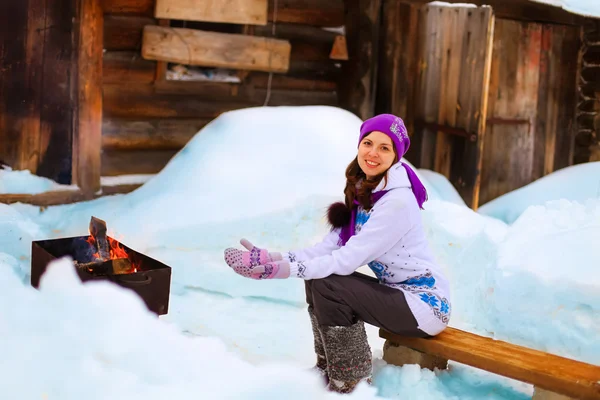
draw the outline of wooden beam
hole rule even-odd
[[[108,51],[135,51],[139,52],[142,47],[143,31],[145,26],[150,25],[156,25],[157,21],[153,18],[141,16],[121,15],[106,15],[105,18],[103,38],[104,36],[104,48]]]
[[[103,61],[103,83],[107,84],[116,83],[151,83],[155,80],[156,61],[146,60],[142,58],[139,52],[129,51],[109,51],[104,54]]]
[[[288,41],[235,34],[228,34],[181,28],[173,28],[154,26],[145,26],[142,52],[143,58],[187,64],[271,72],[288,72],[291,47]]]
[[[303,42],[319,44],[320,43],[329,46],[333,45],[335,38],[340,34],[317,27],[303,24],[284,23],[277,22],[275,29],[275,38],[289,40],[293,42]],[[256,36],[272,37],[273,23],[270,23],[265,26],[259,26],[253,27],[253,34]]]
[[[161,171],[169,161],[179,150],[109,150],[102,153],[102,176],[112,176],[136,174],[155,174]]]
[[[0,194],[0,203],[5,204],[12,204],[19,203],[28,204],[44,208],[50,206],[69,204],[90,200],[90,197],[79,190],[59,190],[57,191],[52,191],[36,194]],[[93,198],[98,198],[109,195],[124,194],[128,193],[142,186],[141,184],[120,184],[122,185],[103,186],[101,192],[94,193]]]
[[[77,121],[73,144],[73,165],[74,181],[85,195],[91,198],[100,188],[100,157],[102,126],[102,110],[103,104],[102,81],[103,35],[103,15],[100,0],[80,0],[79,39],[78,50],[77,91],[78,103],[76,121]]]
[[[204,126],[210,122],[210,119],[168,119],[134,120],[110,119],[105,118],[103,122],[102,150],[141,150],[145,149],[160,150],[178,150],[185,146]]]
[[[326,80],[306,79],[298,78],[286,75],[281,75],[277,74],[272,76],[271,83],[271,89],[295,90],[318,91],[336,91],[336,82],[332,80]],[[260,72],[251,72],[247,78],[247,83],[257,88],[267,88],[269,76],[268,73]]]
[[[153,84],[143,85],[135,85],[107,84],[103,86],[104,96],[103,108],[105,118],[145,119],[150,118],[214,118],[226,111],[248,107],[252,105],[247,101],[241,101],[233,97],[226,99],[209,99],[210,92],[197,95],[168,94],[156,93]],[[184,85],[187,82],[178,82]]]
[[[155,0],[102,0],[102,8],[106,14],[129,14],[138,15],[153,16],[153,11]]]
[[[194,0],[156,0],[155,13],[155,18],[166,19],[171,19],[193,21],[200,21],[239,24],[264,25],[267,23],[268,0],[205,0],[201,2]]]
[[[325,1],[321,0],[269,0],[269,21],[275,20],[274,9],[275,1],[277,1],[277,14],[276,21],[325,27],[339,27],[344,25],[344,0],[329,0]]]
[[[480,336],[453,328],[446,328],[441,334],[429,339],[405,337],[380,330],[380,336],[398,345],[404,346],[421,352],[478,368],[497,374],[531,384],[547,390],[581,399],[600,399],[600,367],[547,353]]]

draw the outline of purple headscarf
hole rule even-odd
[[[391,138],[393,142],[398,156],[398,160],[406,170],[411,186],[412,191],[421,210],[422,206],[427,199],[427,193],[424,186],[415,173],[407,164],[400,161],[410,146],[410,140],[406,128],[402,119],[391,114],[380,114],[363,122],[360,129],[359,145],[363,138],[369,133],[375,131],[379,131],[385,134]],[[351,215],[349,223],[343,226],[341,230],[338,245],[343,246],[355,233],[355,222],[358,202],[355,200],[351,211]],[[372,201],[374,205],[388,190],[384,190],[372,193]]]

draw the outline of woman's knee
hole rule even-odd
[[[316,279],[310,280],[311,284],[310,288],[313,293],[321,293],[321,294],[325,293],[330,292],[340,285],[343,285],[343,281],[349,277],[345,276],[335,275],[331,275],[320,279]]]

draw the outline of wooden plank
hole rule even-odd
[[[484,150],[484,160],[482,170],[482,181],[480,199],[481,205],[505,193],[523,186],[533,180],[533,163],[536,117],[538,101],[542,29],[540,24],[529,23],[506,20],[497,20],[494,41],[494,57],[497,61],[493,64],[492,77],[498,82],[493,86],[498,89],[488,94],[493,100],[493,106],[488,109],[487,118],[498,120],[520,120],[531,121],[527,124],[497,123],[488,125]]]
[[[409,132],[413,134],[414,104],[414,83],[417,77],[417,40],[413,39],[417,37],[418,19],[418,7],[395,1],[385,1],[383,6],[382,21],[383,30],[382,34],[383,40],[382,46],[383,50],[380,54],[378,77],[378,88],[383,88],[377,91],[376,113],[391,113],[403,118]],[[413,155],[418,146],[410,145],[413,150],[408,154]]]
[[[204,126],[210,122],[210,119],[166,119],[144,120],[133,120],[111,119],[105,118],[103,122],[102,145],[102,150],[138,150],[142,149],[163,150],[178,150],[185,146],[193,136],[199,132]]]
[[[325,2],[321,0],[277,0],[278,4],[276,19],[278,23],[288,23],[301,24],[326,27],[338,27],[344,25],[344,4],[343,0],[329,0]],[[154,16],[154,0],[102,0],[105,14],[114,14]],[[275,17],[274,12],[274,6],[275,0],[269,0],[268,21],[273,21]]]
[[[345,25],[344,14],[344,0],[327,0],[329,1],[315,0],[269,0],[269,21],[275,20],[274,7],[276,1],[277,1],[277,10],[276,21],[325,27],[339,27]]]
[[[108,51],[135,51],[139,52],[142,47],[143,31],[145,26],[150,25],[156,25],[157,21],[153,18],[140,16],[123,15],[106,15],[104,26],[104,48]]]
[[[443,10],[446,14],[443,19],[442,27],[444,31],[443,40],[440,88],[440,104],[437,121],[441,125],[456,127],[457,111],[459,107],[458,103],[459,85],[464,83],[459,79],[463,62],[463,46],[465,42],[464,28],[469,24],[468,15],[473,9],[463,7],[459,8],[455,7]],[[437,132],[434,167],[436,171],[450,178],[453,146],[457,138],[444,132]]]
[[[547,157],[548,161],[546,171],[555,171],[573,164],[575,136],[577,132],[576,116],[578,99],[577,86],[579,79],[579,72],[581,68],[581,48],[580,29],[576,27],[566,27],[553,26],[553,39],[552,53],[561,56],[554,58],[553,62],[556,67],[557,80],[553,81],[558,86],[555,98],[560,105],[553,117],[557,119],[556,126],[561,127],[554,132],[555,142],[553,157]],[[596,106],[600,109],[600,102],[597,97]],[[548,132],[547,138],[552,132]],[[549,160],[553,159],[552,165]]]
[[[54,191],[35,194],[0,194],[0,203],[8,204],[21,203],[34,205],[43,207],[64,204],[68,204],[80,201],[86,200],[86,196],[79,190],[62,190],[60,191]]]
[[[432,338],[427,339],[404,337],[380,330],[380,336],[394,343],[428,354],[451,360],[534,385],[547,390],[580,399],[598,399],[600,395],[600,367],[547,353],[480,336],[453,328],[448,327],[440,334]]]
[[[437,123],[440,103],[439,99],[441,75],[440,71],[442,52],[441,42],[444,34],[441,30],[441,15],[443,8],[436,6],[427,5],[420,11],[419,34],[419,60],[420,72],[417,84],[417,108],[416,113],[418,135],[420,135],[420,168],[434,169],[434,163],[435,147],[437,132],[420,125],[421,122],[430,123]]]
[[[136,174],[154,174],[160,172],[168,162],[179,150],[107,150],[102,153],[102,176],[112,176]]]
[[[138,15],[153,16],[155,0],[102,0],[102,7],[105,14],[131,14]]]
[[[109,51],[104,54],[103,61],[103,83],[151,83],[155,80],[156,61],[146,60],[142,58],[139,52],[129,51]]]
[[[347,2],[347,10],[345,23],[349,60],[342,65],[342,76],[338,88],[339,92],[340,106],[352,112],[364,120],[374,115],[375,108],[378,50],[381,0],[359,0],[355,2]]]
[[[264,25],[267,23],[268,0],[205,0],[201,2],[194,0],[156,0],[155,13],[155,18],[168,19],[172,19],[192,21],[200,21],[239,24]]]
[[[248,36],[236,34],[228,34],[180,28],[171,28],[155,26],[145,26],[142,50],[142,56],[147,59],[175,62],[191,65],[198,65],[239,69],[279,72],[285,72],[289,69],[290,46],[289,42],[281,40]]]
[[[468,132],[476,133],[476,141],[463,140],[460,147],[456,141],[453,147],[452,164],[450,178],[460,195],[470,207],[476,210],[478,206],[481,181],[481,174],[483,151],[486,129],[486,118],[488,106],[493,43],[495,20],[492,9],[488,7],[482,7],[467,13],[468,21],[468,28],[464,37],[466,41],[463,45],[463,68],[461,68],[461,83],[465,83],[466,87],[459,86],[459,106],[457,110],[457,117],[461,124],[456,124]],[[468,87],[468,93],[464,94],[460,92]],[[461,103],[467,96],[467,104]]]
[[[99,0],[80,0],[79,38],[78,49],[77,98],[78,96],[77,122],[73,146],[73,167],[74,181],[85,195],[91,198],[100,188],[100,155],[103,113],[102,70],[103,42],[103,13]]]
[[[89,200],[89,196],[84,195],[80,190],[62,190],[58,191],[53,191],[36,194],[0,194],[0,203],[7,204],[24,203],[44,208],[50,206],[69,204]],[[121,184],[123,185],[103,186],[101,192],[94,193],[93,198],[98,198],[109,195],[124,194],[128,193],[142,186],[141,184]]]

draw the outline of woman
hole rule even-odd
[[[330,389],[342,393],[351,392],[360,381],[369,381],[372,372],[371,355],[364,326],[365,322],[400,335],[418,337],[434,336],[444,330],[450,318],[450,293],[448,281],[435,261],[424,232],[420,211],[427,198],[426,190],[412,169],[400,160],[409,148],[410,142],[403,120],[393,115],[383,114],[367,120],[361,125],[357,156],[346,169],[345,202],[331,205],[328,212],[329,221],[333,228],[322,242],[312,247],[283,254],[257,248],[244,239],[240,243],[250,251],[225,249],[225,260],[238,274],[255,279],[277,279],[295,277],[305,280],[308,309],[314,335],[314,343],[317,359],[316,368],[326,376]],[[366,263],[378,279],[354,272]]]

